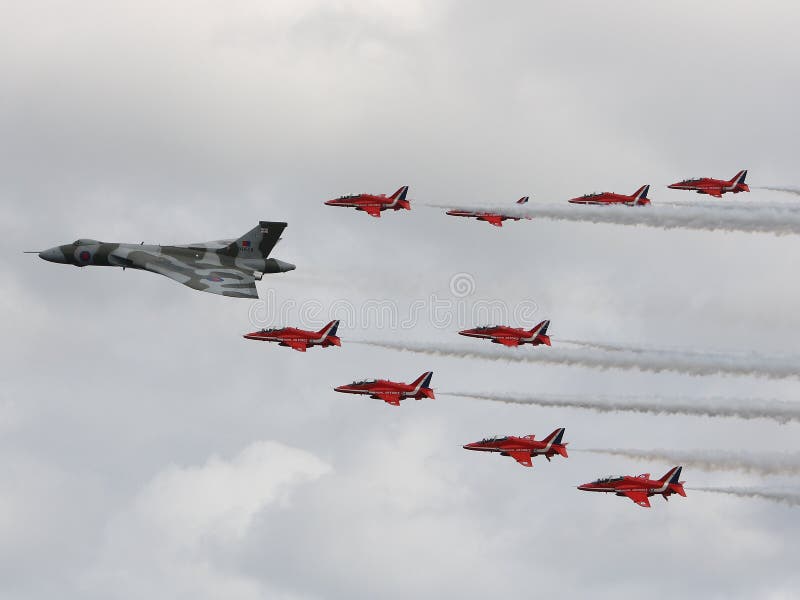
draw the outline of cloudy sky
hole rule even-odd
[[[690,231],[534,220],[496,227],[448,217],[426,204],[557,202],[591,191],[631,192],[649,182],[653,204],[697,199],[664,186],[688,176],[730,177],[747,167],[753,192],[734,201],[792,206],[800,197],[754,186],[798,186],[799,8],[788,2],[595,3],[406,1],[76,2],[7,1],[0,22],[0,179],[3,271],[0,311],[0,598],[72,598],[486,598],[487,594],[618,597],[788,598],[797,596],[800,508],[690,489],[733,486],[800,493],[798,476],[685,466],[688,495],[641,510],[626,499],[577,492],[575,486],[603,474],[665,473],[674,463],[580,452],[581,447],[747,455],[800,452],[799,423],[540,408],[446,396],[444,392],[601,397],[743,398],[797,401],[798,379],[644,373],[419,355],[347,343],[358,338],[449,344],[481,301],[526,308],[527,325],[549,317],[555,347],[559,338],[770,356],[796,353],[799,327],[798,236]],[[262,218],[290,223],[273,256],[298,265],[292,273],[264,277],[259,303],[198,293],[149,273],[55,265],[21,253],[87,237],[110,241],[181,243],[240,236]],[[463,451],[461,445],[493,433],[544,435],[563,425],[572,455],[524,469],[509,459]],[[323,325],[333,308],[357,315],[340,329],[343,347],[299,353],[240,338],[263,323]],[[331,387],[365,376],[410,380],[430,368],[438,399],[393,406],[334,393]],[[352,191],[390,192],[409,184],[413,210],[374,218],[321,203]],[[368,310],[378,304],[402,318],[396,327]],[[450,321],[429,316],[433,303],[450,306]],[[454,278],[469,282],[466,293],[453,289]]]

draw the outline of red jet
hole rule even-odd
[[[530,219],[530,217],[518,217],[510,216],[497,212],[471,211],[454,209],[446,211],[446,215],[462,217],[473,217],[480,221],[484,221],[496,227],[502,227],[503,220],[509,220],[518,221],[522,218]],[[516,203],[520,205],[527,203],[530,197],[526,196],[519,199]]]
[[[546,333],[550,323],[549,319],[541,322],[531,330],[527,330],[520,328],[514,328],[506,326],[486,326],[460,331],[459,334],[468,337],[489,339],[494,343],[502,344],[509,347],[516,347],[523,344],[531,344],[535,346],[544,344],[545,345],[551,346],[551,339]]]
[[[380,217],[383,210],[392,209],[396,211],[402,209],[410,210],[410,204],[406,197],[408,186],[402,186],[395,193],[388,197],[384,194],[377,195],[365,194],[360,194],[348,195],[333,199],[325,202],[326,205],[331,206],[352,207],[359,211],[363,211],[373,217]]]
[[[613,205],[622,204],[630,206],[638,206],[649,205],[650,201],[647,197],[650,185],[645,185],[638,189],[634,194],[629,196],[610,192],[594,193],[571,199],[568,202],[576,204]]]
[[[345,393],[367,395],[374,399],[379,399],[398,407],[401,400],[412,398],[418,400],[425,398],[434,399],[434,391],[429,387],[433,373],[427,371],[412,383],[408,384],[384,380],[364,380],[336,387],[334,391]]]
[[[714,197],[721,198],[722,194],[729,192],[737,193],[750,191],[749,187],[745,182],[747,170],[743,170],[738,173],[730,180],[722,180],[710,178],[706,178],[688,179],[669,185],[669,189],[689,190],[693,190],[700,194],[706,194]]]
[[[511,456],[520,464],[526,467],[532,467],[532,457],[539,455],[545,456],[548,461],[557,454],[567,458],[567,443],[561,443],[565,428],[559,428],[540,441],[536,441],[533,434],[522,437],[510,436],[489,438],[476,442],[463,445],[464,449],[487,452],[498,452],[503,456]]]
[[[319,346],[323,347],[336,346],[341,346],[341,339],[336,335],[340,320],[334,320],[318,331],[309,331],[290,327],[265,329],[243,335],[246,339],[276,342],[281,346],[289,347],[305,353],[308,347]]]
[[[600,479],[593,482],[578,486],[579,490],[595,492],[610,492],[620,496],[626,496],[639,506],[650,508],[649,496],[660,494],[667,500],[669,495],[676,493],[683,497],[687,496],[682,485],[686,482],[679,481],[682,466],[675,466],[661,478],[657,480],[651,480],[649,472],[636,476],[624,476]]]

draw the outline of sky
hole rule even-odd
[[[457,331],[490,319],[482,307],[495,306],[529,326],[550,318],[554,348],[519,348],[519,352],[559,351],[559,339],[725,354],[750,352],[755,362],[798,355],[798,235],[672,229],[536,219],[494,226],[445,216],[439,205],[551,203],[594,191],[630,192],[650,183],[652,204],[701,201],[666,185],[689,176],[730,177],[745,168],[753,192],[713,202],[790,207],[800,202],[798,195],[758,188],[798,186],[799,7],[787,2],[592,3],[431,1],[55,2],[3,2],[0,24],[0,175],[3,277],[0,281],[0,598],[258,598],[485,598],[487,594],[618,597],[789,598],[797,596],[800,510],[781,502],[694,490],[733,487],[800,495],[797,470],[740,466],[799,463],[798,422],[589,410],[504,403],[449,394],[669,399],[797,402],[798,377],[691,375],[419,354],[353,343],[365,340],[441,346],[459,342]],[[272,256],[298,265],[295,271],[263,278],[258,302],[199,293],[151,273],[54,265],[22,253],[84,238],[126,242],[181,243],[239,237],[262,219],[289,223]],[[688,495],[641,509],[624,498],[578,492],[574,486],[608,474],[662,473],[694,452],[699,460],[683,469]],[[509,458],[464,451],[460,446],[491,434],[544,435],[563,425],[571,455],[525,469]],[[241,334],[266,325],[320,326],[340,316],[343,347],[298,352],[242,339]],[[395,406],[331,390],[358,377],[384,377],[409,382],[429,369],[438,398]],[[323,205],[323,201],[350,192],[389,193],[408,184],[412,210],[372,217]],[[629,455],[586,452],[603,448],[636,450]]]

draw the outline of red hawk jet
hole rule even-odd
[[[479,221],[484,221],[496,227],[502,227],[503,220],[508,220],[519,221],[521,218],[530,219],[530,217],[519,217],[509,216],[499,212],[472,211],[464,210],[455,209],[446,211],[446,215],[461,217],[470,217],[475,218]],[[519,199],[516,203],[520,205],[527,203],[530,197],[526,196]]]
[[[388,198],[385,194],[375,195],[365,193],[342,196],[338,198],[326,201],[325,205],[332,206],[351,207],[357,210],[365,212],[373,217],[380,217],[383,210],[392,209],[396,211],[402,209],[410,210],[410,204],[406,197],[408,186],[403,186]]]
[[[545,345],[551,346],[551,339],[546,333],[550,323],[549,319],[541,322],[530,330],[499,325],[500,326],[486,326],[460,331],[459,334],[468,337],[489,339],[494,343],[502,344],[509,347],[515,347],[524,344],[531,344],[535,346],[544,344]]]
[[[630,206],[638,206],[649,205],[650,201],[647,197],[650,185],[644,185],[637,190],[634,194],[629,196],[610,192],[596,193],[586,195],[571,199],[568,202],[576,204],[613,205],[622,204]]]
[[[676,493],[683,497],[687,496],[683,487],[683,481],[678,481],[683,467],[677,466],[669,470],[661,479],[651,481],[649,473],[641,474],[637,476],[624,476],[599,479],[593,482],[578,486],[579,490],[595,492],[610,492],[620,496],[626,496],[639,506],[650,508],[649,496],[660,494],[667,500],[669,495]]]
[[[522,437],[511,436],[488,438],[464,445],[464,449],[487,452],[498,452],[503,456],[511,456],[520,464],[526,467],[532,467],[532,457],[539,455],[545,456],[548,461],[557,454],[568,458],[566,444],[562,440],[565,429],[560,427],[542,440],[536,441],[533,434]]]
[[[394,406],[398,406],[401,400],[412,398],[418,400],[425,398],[434,399],[434,391],[429,387],[433,373],[427,371],[412,383],[408,384],[384,380],[363,380],[336,387],[334,391],[345,393],[367,395],[375,399],[379,399]]]
[[[745,182],[747,170],[743,170],[738,173],[730,180],[722,180],[710,178],[706,178],[688,179],[669,185],[669,189],[689,190],[693,190],[700,194],[706,194],[714,197],[721,198],[722,194],[729,192],[737,193],[750,191],[749,187]]]
[[[272,342],[276,342],[281,346],[289,347],[304,353],[308,347],[319,346],[323,347],[336,346],[341,346],[341,339],[336,335],[340,320],[334,320],[318,331],[309,331],[290,327],[266,329],[246,334],[242,337],[248,339]]]

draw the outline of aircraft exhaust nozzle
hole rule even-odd
[[[566,446],[558,446],[557,445],[556,450],[562,457],[567,458],[568,458],[568,454],[567,451]]]
[[[270,258],[265,261],[265,267],[262,275],[265,273],[279,273],[291,271],[296,269],[296,266],[290,263],[272,258]]]
[[[542,335],[540,336],[543,343],[548,346],[551,346],[551,340],[549,336],[545,335]]]

